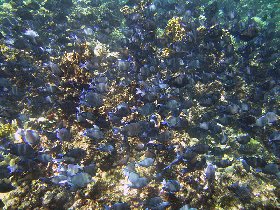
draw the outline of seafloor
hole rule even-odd
[[[9,209],[195,209],[280,209],[279,164],[280,150],[280,79],[279,40],[280,6],[278,1],[228,0],[224,1],[142,0],[103,1],[99,0],[8,0],[0,2],[0,190],[0,208]]]

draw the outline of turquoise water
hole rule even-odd
[[[177,0],[161,1],[153,0],[133,1],[69,0],[21,1],[15,0],[0,2],[0,202],[0,208],[7,209],[230,209],[279,209],[279,159],[280,155],[279,108],[280,103],[279,40],[279,1],[185,1]]]

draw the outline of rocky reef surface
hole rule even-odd
[[[0,208],[9,209],[216,209],[279,209],[279,205],[280,109],[279,10],[276,1],[257,3],[253,1],[226,1],[138,0],[134,1],[68,0],[12,0],[0,2]]]

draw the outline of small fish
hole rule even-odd
[[[137,189],[145,187],[148,183],[148,179],[145,177],[138,177],[140,178],[136,179],[128,185],[130,188],[134,188]]]
[[[24,34],[24,35],[34,38],[39,36],[39,34],[35,31],[31,29],[29,29],[25,31]]]
[[[114,150],[115,149],[113,145],[109,144],[103,144],[101,145],[97,148],[97,149],[103,152],[112,153]]]
[[[162,210],[165,209],[169,206],[170,206],[170,203],[163,200],[162,199],[161,197],[154,197],[152,198],[151,198],[146,201],[145,202],[145,206],[146,208],[144,209]]]
[[[37,131],[33,130],[25,130],[24,135],[24,141],[29,144],[32,145],[37,145],[39,143],[40,137]]]
[[[261,127],[263,127],[267,125],[271,125],[276,122],[279,118],[280,117],[273,112],[267,112],[265,115],[256,120],[256,126]]]
[[[215,179],[215,166],[210,163],[208,163],[206,168],[205,171],[205,175],[206,179],[210,182],[213,182]]]
[[[248,134],[246,135],[241,135],[236,138],[236,141],[241,144],[247,144],[250,140],[251,139],[249,135]]]
[[[51,178],[51,182],[53,182],[55,184],[63,184],[68,181],[68,177],[64,175],[57,175],[59,176],[54,176]]]
[[[103,104],[103,96],[99,94],[92,91],[90,91],[86,92],[82,93],[82,94],[80,98],[80,104],[83,105],[90,107],[95,107],[97,108],[102,106]]]
[[[56,135],[59,140],[64,141],[69,141],[71,139],[71,135],[70,131],[66,128],[60,128],[62,129],[57,129],[57,133]]]
[[[93,181],[91,176],[88,174],[84,172],[81,172],[75,175],[70,178],[71,181],[69,182],[72,187],[74,188],[78,187],[79,188],[85,187],[88,184]]]
[[[76,174],[80,171],[81,171],[83,167],[82,167],[78,165],[72,164],[68,164],[67,172],[67,176],[72,176]]]
[[[129,210],[131,209],[129,205],[126,203],[118,202],[114,204],[110,207],[106,205],[105,208],[105,210]]]
[[[153,165],[153,164],[155,160],[154,158],[145,158],[145,159],[139,162],[138,165],[145,167],[149,167],[149,166]]]
[[[243,185],[239,185],[239,182],[237,182],[233,184],[228,187],[229,190],[232,191],[239,200],[244,203],[249,203],[251,200],[253,195],[251,191],[248,187],[249,186]]]
[[[8,165],[0,165],[0,179],[9,178],[11,174],[10,173],[10,169],[9,171]]]
[[[41,154],[39,154],[37,158],[40,162],[45,163],[51,162],[52,160],[52,159],[51,155],[43,153]]]
[[[7,183],[6,181],[2,179],[1,181],[0,179],[0,193],[6,193],[11,191],[15,189],[15,187],[13,187],[11,183]]]
[[[162,183],[163,185],[163,190],[167,191],[172,193],[180,191],[181,187],[179,182],[176,180],[167,180],[166,182],[165,178]]]
[[[10,153],[18,156],[24,156],[28,158],[32,158],[35,157],[35,151],[29,144],[21,143],[19,144],[10,144]]]
[[[143,127],[141,123],[139,122],[135,122],[137,123],[132,123],[125,125],[122,129],[122,133],[128,136],[136,136],[140,135],[143,131]]]
[[[98,126],[94,126],[93,128],[89,128],[84,131],[83,135],[90,138],[94,140],[100,140],[104,139],[104,133],[101,131],[100,130]]]
[[[84,166],[83,171],[87,173],[92,176],[95,176],[96,170],[96,166],[93,162],[92,164],[90,164],[86,166]]]
[[[78,148],[74,148],[70,150],[62,157],[70,157],[76,159],[83,159],[86,155],[86,151],[84,149]]]
[[[117,109],[115,113],[116,115],[116,116],[120,117],[124,117],[128,115],[130,112],[130,111],[129,107],[127,103],[122,103],[118,105],[116,109]]]

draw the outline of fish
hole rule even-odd
[[[277,208],[277,180],[279,173],[280,139],[279,134],[279,37],[276,5],[275,1],[264,1],[260,4],[252,1],[205,1],[145,0],[109,1],[93,0],[31,1],[6,1],[0,5],[0,116],[0,190],[7,192],[14,190],[13,196],[2,199],[7,209],[33,208],[60,209],[68,208],[143,209],[212,209],[218,206],[225,209],[240,208]]]
[[[4,180],[0,180],[0,192],[2,193],[6,193],[11,191],[15,189],[15,187],[10,183],[5,182]]]

